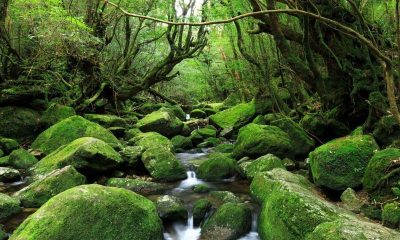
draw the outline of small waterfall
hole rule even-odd
[[[199,228],[195,228],[194,225],[193,215],[191,211],[188,212],[188,217],[187,224],[185,225],[178,223],[174,224],[173,227],[173,232],[171,233],[165,233],[163,237],[167,240],[196,240],[200,238],[201,233],[201,229]]]
[[[190,171],[190,170],[186,172],[187,176],[187,179],[183,180],[178,187],[178,188],[185,189],[192,187],[196,185],[204,183],[204,182],[198,179],[197,180],[196,173],[194,171]]]

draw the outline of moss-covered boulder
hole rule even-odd
[[[289,118],[282,118],[271,122],[270,125],[276,126],[285,131],[289,136],[290,137],[293,148],[293,153],[296,155],[302,156],[306,155],[314,148],[315,144],[314,140],[310,137],[307,134],[300,125],[295,122]]]
[[[214,149],[215,152],[226,153],[232,153],[233,151],[233,149],[234,145],[229,143],[224,143],[217,145]]]
[[[15,140],[13,139],[0,137],[0,147],[6,155],[10,154],[12,151],[17,149],[20,148],[19,143]]]
[[[84,117],[88,120],[97,123],[105,128],[118,127],[128,127],[130,123],[131,124],[135,124],[137,122],[129,122],[124,119],[120,117],[115,115],[95,114],[85,114]]]
[[[63,167],[65,168],[55,170],[42,178],[32,183],[26,187],[16,192],[14,196],[19,199],[22,205],[27,208],[38,208],[54,196],[68,189],[81,185],[85,184],[86,180],[85,176],[76,171],[74,167],[70,166]]]
[[[242,203],[243,201],[237,196],[233,193],[228,191],[214,191],[210,192],[210,197],[218,203],[238,203]]]
[[[200,119],[201,118],[205,118],[207,117],[207,113],[200,109],[195,109],[190,112],[190,117],[192,118],[196,118]]]
[[[19,107],[9,106],[7,107],[0,107],[0,136],[11,138],[23,141],[27,139],[29,140],[33,139],[36,134],[37,129],[39,124],[40,115],[35,111],[31,109]]]
[[[147,169],[151,176],[160,181],[174,181],[184,179],[186,178],[186,172],[185,168],[181,162],[175,157],[175,155],[163,147],[154,147],[146,150],[143,154],[141,159],[146,169]]]
[[[165,195],[160,197],[159,197],[156,202],[156,206],[158,214],[161,219],[166,222],[187,220],[188,216],[188,214],[187,210],[183,204],[182,200],[174,196],[169,195]]]
[[[195,224],[199,224],[205,217],[207,213],[211,210],[212,206],[211,202],[209,200],[205,199],[199,199],[194,203],[192,213],[193,211],[193,219]]]
[[[7,218],[11,216],[20,212],[21,210],[20,203],[18,200],[7,195],[2,193],[0,193],[0,220],[6,219]]]
[[[20,149],[14,150],[9,156],[9,164],[13,167],[19,169],[27,169],[31,167],[39,161],[31,154],[26,150],[21,148]]]
[[[373,135],[377,140],[379,144],[386,146],[390,145],[391,144],[400,138],[400,127],[393,116],[385,116],[380,119],[378,123],[374,126]]]
[[[217,153],[213,153],[200,165],[196,172],[198,177],[202,179],[211,180],[219,180],[234,177],[237,173],[237,164],[235,160],[231,158],[229,154]]]
[[[251,227],[252,217],[250,208],[246,204],[230,203],[224,203],[203,225],[201,231],[201,239],[207,239],[232,240],[237,239],[245,234],[250,231]]]
[[[21,179],[21,173],[17,170],[10,168],[4,167],[0,167],[0,182],[8,183],[9,182],[17,181]]]
[[[131,143],[144,148],[145,150],[151,148],[156,147],[160,147],[164,148],[169,151],[174,151],[174,148],[172,142],[167,138],[158,133],[154,132],[146,132],[148,133],[143,133],[139,134],[135,137],[128,141]]]
[[[243,103],[215,114],[210,116],[210,123],[219,128],[223,129],[227,129],[237,127],[239,128],[247,123],[251,121],[251,120],[255,114],[256,113],[254,103]]]
[[[151,113],[147,115],[143,118],[138,121],[137,126],[141,131],[146,132],[157,132],[163,135],[168,137],[172,137],[180,134],[183,128],[183,122],[178,118],[170,111],[164,110],[160,110]]]
[[[61,147],[44,158],[32,167],[31,170],[35,175],[43,175],[49,173],[54,170],[70,165],[79,171],[86,172],[103,172],[115,167],[123,161],[119,153],[114,150],[113,148],[103,141],[92,137],[83,137],[73,141],[69,144]]]
[[[171,141],[174,147],[177,151],[180,150],[189,149],[193,147],[193,145],[191,139],[188,137],[183,136],[181,135],[177,135],[171,139]]]
[[[127,189],[142,195],[159,194],[163,192],[169,188],[166,184],[158,183],[147,181],[140,179],[118,178],[111,178],[107,180],[106,185],[112,187],[117,187]]]
[[[46,154],[49,154],[54,151],[58,148],[63,145],[68,144],[76,139],[83,137],[90,137],[97,138],[105,142],[114,148],[120,148],[121,145],[117,138],[110,132],[98,124],[87,120],[82,117],[78,116],[72,116],[57,123],[46,130],[40,134],[32,144],[32,149],[39,150]]]
[[[76,114],[75,110],[71,107],[66,106],[54,103],[50,105],[46,111],[42,114],[40,120],[40,124],[41,128],[45,128],[45,129],[57,123],[62,120],[63,120],[72,116],[75,116]]]
[[[193,192],[198,193],[206,193],[210,192],[211,188],[209,185],[205,184],[199,184],[192,187],[193,191]]]
[[[376,191],[380,191],[384,194],[390,193],[391,188],[395,186],[400,179],[400,175],[396,174],[399,170],[400,172],[400,167],[398,163],[400,159],[400,149],[394,148],[388,148],[381,151],[375,153],[371,159],[368,163],[363,179],[363,185],[366,190],[370,192]]]
[[[275,156],[271,154],[267,154],[267,155],[260,157],[257,159],[253,161],[246,162],[240,165],[241,168],[243,173],[246,178],[250,179],[254,178],[257,174],[262,174],[275,168],[280,168],[285,169],[285,167],[282,160]]]
[[[293,154],[293,146],[291,142],[290,137],[283,131],[279,128],[275,126],[265,125],[260,125],[252,123],[240,128],[239,134],[234,146],[233,155],[236,159],[239,159],[246,156],[253,158],[257,158],[261,156],[265,155],[269,153],[273,154],[280,158],[291,157]]]
[[[366,135],[353,136],[345,137],[333,140],[319,147],[309,154],[311,171],[314,180],[317,185],[329,188],[335,190],[344,190],[349,187],[351,188],[358,187],[362,182],[363,177],[369,161],[374,154],[379,148],[372,136]]]
[[[31,240],[38,239],[45,240],[78,239],[94,240],[103,239],[118,239],[122,240],[143,239],[163,239],[162,232],[162,225],[155,208],[154,204],[149,200],[131,191],[119,188],[107,187],[96,185],[82,185],[68,190],[61,193],[51,199],[38,210],[24,221],[14,232],[9,240]]]
[[[365,203],[358,197],[356,192],[351,188],[348,188],[341,194],[340,199],[344,205],[345,208],[353,212],[358,213],[359,213],[361,208]]]
[[[400,228],[400,202],[393,202],[384,205],[382,213],[382,217],[383,225],[384,225],[391,228]]]
[[[124,148],[119,152],[123,160],[126,164],[126,165],[130,167],[135,168],[137,167],[139,162],[140,162],[141,156],[144,151],[144,148],[140,146],[128,146]]]

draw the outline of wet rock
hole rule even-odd
[[[291,157],[293,154],[293,147],[289,136],[283,131],[279,128],[274,126],[264,125],[259,125],[251,123],[240,129],[238,137],[236,142],[234,146],[233,156],[237,159],[247,156],[253,158],[257,158],[266,154],[270,153],[280,158]]]
[[[127,189],[142,195],[157,194],[159,194],[164,191],[168,189],[168,186],[160,183],[158,183],[147,181],[140,179],[118,178],[111,178],[107,180],[106,185],[112,187],[117,187]]]
[[[79,138],[86,137],[91,137],[99,139],[107,143],[112,147],[117,149],[121,148],[121,145],[117,138],[110,132],[98,124],[87,120],[79,116],[72,116],[57,123],[46,130],[40,134],[32,144],[31,149],[39,150],[46,154],[49,154],[54,151],[61,146],[69,143]]]
[[[63,167],[65,168],[55,170],[45,176],[41,179],[34,182],[22,189],[15,193],[14,197],[18,198],[24,207],[29,208],[37,208],[41,206],[54,196],[68,189],[81,185],[85,184],[86,180],[85,176],[76,171],[74,167],[70,166]]]
[[[61,147],[41,160],[30,169],[35,175],[44,175],[54,170],[70,165],[74,167],[79,171],[88,171],[100,173],[111,169],[122,163],[122,159],[119,153],[116,151],[104,141],[90,137],[83,137],[73,141],[69,144]]]
[[[369,161],[373,155],[379,148],[374,139],[368,135],[360,135],[356,136],[345,137],[333,140],[319,147],[309,154],[311,171],[314,180],[317,185],[329,188],[335,190],[344,190],[349,187],[353,188],[361,185],[363,176],[367,167]]]
[[[11,216],[20,212],[21,210],[20,203],[18,200],[7,195],[2,193],[0,193],[0,220],[6,219],[7,218]]]
[[[193,219],[195,224],[200,224],[206,216],[209,211],[211,210],[212,206],[211,202],[209,200],[205,199],[199,199],[194,203],[193,210]]]
[[[234,177],[237,173],[237,164],[235,160],[231,158],[229,154],[218,153],[214,153],[209,155],[208,159],[203,162],[196,171],[199,178],[209,180],[219,180]]]
[[[0,167],[0,182],[6,182],[4,183],[17,181],[21,179],[21,175],[19,171],[11,168],[4,167]]]
[[[118,239],[122,240],[143,239],[163,239],[162,231],[162,224],[156,212],[154,204],[149,200],[131,191],[119,188],[107,187],[96,185],[82,185],[63,192],[50,199],[49,201],[30,216],[15,230],[10,240],[16,240],[39,239],[43,240],[58,239]]]
[[[244,204],[232,203],[224,203],[203,225],[201,231],[201,239],[209,239],[230,240],[236,239],[250,231],[251,227],[252,218],[251,214],[251,210]]]
[[[172,137],[180,134],[183,128],[183,122],[173,114],[173,112],[166,110],[159,110],[147,115],[143,118],[138,121],[137,126],[141,131],[146,132],[156,132],[168,137]]]
[[[31,154],[26,150],[21,148],[20,149],[14,150],[9,156],[9,164],[13,167],[19,169],[27,169],[31,167],[39,161]]]
[[[157,211],[159,216],[162,220],[167,222],[181,220],[179,221],[187,220],[188,216],[188,213],[186,209],[183,204],[182,200],[176,197],[168,195],[164,195],[164,196],[159,197],[156,202]]]

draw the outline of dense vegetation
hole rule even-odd
[[[259,215],[257,239],[383,239],[400,239],[400,227],[400,166],[400,11],[399,0],[374,1],[370,0],[109,0],[0,0],[0,239],[163,239],[163,230],[175,222],[187,221],[201,226],[201,239],[236,239],[251,231],[252,211]],[[233,178],[243,189],[227,187],[220,191],[212,183],[224,183]],[[185,198],[170,193],[178,181],[185,192],[196,195]],[[181,159],[188,151],[204,153],[204,158]],[[195,172],[204,183],[187,187]]]

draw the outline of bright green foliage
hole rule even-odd
[[[245,156],[256,158],[264,155],[270,153],[275,155],[280,158],[289,157],[293,156],[293,147],[289,136],[283,131],[279,128],[275,126],[265,125],[260,125],[252,123],[240,129],[237,140],[234,146],[233,156],[237,159],[239,159]]]
[[[374,154],[367,166],[363,179],[363,185],[366,190],[371,192],[377,190],[383,190],[390,191],[390,188],[396,184],[399,179],[397,172],[400,168],[392,166],[397,166],[397,162],[400,161],[400,149],[392,148],[388,148]]]
[[[43,175],[60,168],[70,165],[78,170],[88,170],[96,172],[102,172],[114,167],[121,163],[122,159],[119,153],[114,150],[113,148],[103,141],[92,137],[83,137],[73,141],[69,144],[61,147],[44,158],[32,167],[31,171],[35,174]]]
[[[237,164],[235,160],[231,158],[229,154],[218,153],[214,153],[209,155],[208,159],[201,164],[197,170],[197,174],[199,178],[209,180],[219,180],[229,178],[235,176],[237,173]]]
[[[389,203],[384,205],[382,215],[382,220],[384,225],[393,228],[399,228],[400,226],[400,202],[392,202],[394,203]]]
[[[158,194],[164,191],[169,187],[163,184],[147,181],[140,179],[118,178],[111,178],[107,180],[106,185],[111,187],[115,187],[124,188],[132,191],[142,195],[157,194]]]
[[[60,121],[70,117],[76,115],[76,114],[75,110],[71,107],[65,106],[58,104],[54,104],[56,103],[50,105],[48,109],[43,113],[40,119],[40,123],[42,127],[47,128],[55,124]]]
[[[161,147],[166,149],[169,151],[173,151],[174,149],[172,142],[167,138],[158,133],[154,132],[148,132],[146,133],[141,133],[137,135],[137,136],[130,140],[130,142],[135,144],[135,145],[143,147],[144,149],[148,149],[154,147]]]
[[[29,208],[38,208],[54,196],[64,191],[73,187],[85,184],[86,180],[85,176],[76,171],[74,167],[70,166],[67,166],[59,170],[55,170],[42,178],[32,183],[26,187],[18,191],[14,196],[19,199],[24,207]]]
[[[152,177],[160,181],[174,181],[186,178],[186,171],[182,163],[177,159],[173,153],[163,147],[159,147],[155,146],[155,147],[147,149],[142,156],[142,161],[145,167]]]
[[[255,114],[255,108],[254,103],[244,103],[235,106],[231,108],[217,113],[211,116],[210,117],[210,122],[217,127],[224,129],[238,127],[242,126],[249,122]]]
[[[11,216],[20,212],[21,210],[20,206],[20,202],[18,200],[7,195],[2,193],[0,193],[0,220],[6,219],[7,218]]]
[[[31,154],[26,150],[21,148],[16,150],[15,150],[9,154],[9,164],[13,167],[19,169],[27,169],[31,167],[39,161]]]
[[[201,239],[206,239],[234,240],[245,234],[250,230],[252,217],[251,216],[251,210],[245,204],[231,203],[225,203],[203,224],[201,232]]]
[[[243,170],[244,174],[248,179],[253,179],[256,175],[261,174],[262,174],[275,168],[280,168],[285,169],[284,165],[281,159],[271,154],[267,154],[267,155],[260,157],[259,158],[255,160],[250,162],[250,163],[245,165]]]
[[[326,187],[335,190],[344,190],[349,187],[353,188],[361,185],[363,177],[369,161],[373,155],[379,148],[372,136],[366,135],[353,136],[345,137],[333,140],[319,147],[309,154],[310,160],[311,172],[314,180],[317,185]]]
[[[210,201],[206,199],[200,199],[196,201],[193,206],[193,218],[196,223],[200,223],[204,218],[209,210],[211,209],[212,205]]]
[[[39,114],[35,111],[31,109],[26,108],[16,107],[8,106],[10,107],[0,107],[0,136],[20,140],[30,139],[34,138],[38,126],[39,120]]]
[[[174,196],[169,195],[165,195],[160,197],[159,197],[156,202],[156,206],[159,217],[164,221],[169,222],[179,220],[186,220],[188,217],[188,213],[184,205],[183,206],[183,201],[178,198]]]
[[[146,132],[157,132],[165,136],[170,137],[180,134],[183,128],[183,122],[178,118],[170,111],[160,109],[160,110],[151,113],[147,115],[143,118],[138,121],[137,126],[141,131]]]
[[[105,239],[117,239],[124,240],[141,239],[154,240],[163,239],[162,234],[162,225],[155,208],[154,204],[149,200],[133,192],[120,188],[106,187],[98,185],[82,185],[68,190],[52,198],[38,210],[24,221],[14,232],[10,239],[13,240],[28,240],[39,239],[43,240],[80,239],[92,240]]]
[[[83,137],[90,137],[97,138],[104,141],[111,146],[118,149],[121,145],[120,143],[113,134],[98,124],[94,123],[83,118],[79,116],[73,116],[63,120],[52,126],[40,134],[32,144],[32,148],[36,150],[40,150],[46,154],[50,154],[53,150],[54,151],[58,148],[63,145],[68,144],[76,139]]]

